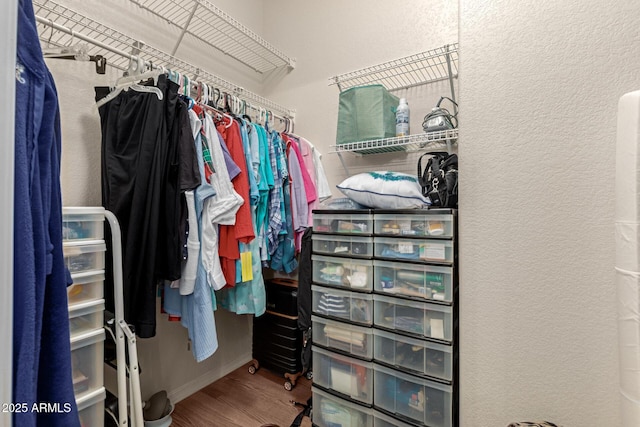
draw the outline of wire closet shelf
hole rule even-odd
[[[441,47],[336,76],[330,78],[330,85],[337,85],[341,92],[349,88],[373,84],[381,84],[389,91],[401,90],[441,81],[448,80],[451,88],[451,97],[455,100],[453,79],[458,77],[458,43],[445,45]],[[358,155],[378,154],[394,152],[413,152],[423,150],[441,150],[452,151],[452,145],[458,140],[458,128],[446,130],[395,137],[352,142],[331,146],[330,153],[337,153],[346,169],[341,153],[349,152]]]
[[[458,138],[458,129],[447,130],[404,136],[379,139],[360,141],[331,146],[331,153],[339,153],[350,152],[359,155],[379,154],[405,151],[412,152],[423,150],[443,150],[447,151],[451,149],[450,145]]]
[[[458,43],[445,45],[441,47],[351,72],[334,76],[330,80],[330,85],[337,85],[339,89],[343,91],[352,87],[377,83],[381,84],[391,91],[409,88],[448,79],[457,78],[458,72]]]
[[[129,0],[139,7],[165,20],[171,25],[181,30],[181,34],[172,52],[174,55],[184,35],[197,39],[242,63],[256,72],[263,73],[285,66],[291,69],[295,68],[295,60],[287,55],[238,21],[208,1],[204,0],[187,0],[179,2],[172,0]]]
[[[199,80],[230,94],[234,95],[247,102],[250,107],[262,107],[284,117],[294,119],[295,111],[245,89],[222,78],[161,50],[146,44],[119,31],[96,21],[80,13],[59,4],[51,0],[34,0],[33,4],[41,42],[47,47],[68,47],[81,40],[89,44],[91,49],[97,48],[96,52],[104,56],[107,60],[107,64],[123,71],[127,69],[131,60],[143,58],[148,66],[163,66],[190,76],[192,81]]]

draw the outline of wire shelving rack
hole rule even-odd
[[[165,20],[171,25],[180,29],[181,34],[172,52],[174,55],[184,36],[193,37],[235,59],[260,74],[285,66],[291,69],[295,68],[295,60],[287,55],[260,36],[207,0],[188,0],[177,2],[173,0],[129,0],[141,8]]]
[[[80,40],[87,42],[92,50],[99,48],[98,52],[107,59],[107,64],[121,70],[126,70],[131,60],[143,58],[148,66],[163,66],[190,76],[191,80],[200,80],[212,86],[246,101],[251,106],[259,106],[288,118],[294,118],[296,110],[288,108],[243,88],[201,68],[154,47],[143,43],[121,32],[51,0],[33,0],[34,8],[41,41],[44,46],[62,47],[69,46],[75,41]]]

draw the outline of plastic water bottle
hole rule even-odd
[[[398,106],[396,110],[396,136],[409,136],[409,128],[410,112],[408,104],[405,98],[401,98]]]

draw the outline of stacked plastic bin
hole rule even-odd
[[[76,400],[82,426],[101,427],[104,423],[104,401],[106,392],[103,383],[103,342],[105,338],[105,332],[103,328],[105,260],[106,245],[104,239],[104,209],[92,207],[68,207],[63,209],[63,247],[65,262],[74,282],[68,289],[68,295],[73,383]]]
[[[328,263],[324,255],[314,255],[313,264],[314,283],[339,282],[352,286],[349,290],[324,290],[314,285],[314,312],[313,335],[314,345],[324,347],[314,352],[314,421],[317,426],[417,426],[448,427],[457,425],[457,391],[457,369],[456,326],[457,322],[456,223],[455,210],[373,211],[373,259],[359,260],[351,252],[341,266]],[[356,294],[354,283],[364,290],[373,289],[371,312],[373,327],[357,335],[353,325],[348,333],[342,330],[333,331],[336,324],[318,316],[326,316],[325,308],[330,307],[337,310]],[[325,247],[342,252],[345,245],[340,236],[328,237],[316,230],[316,221],[323,221],[325,215],[331,218],[330,224],[356,214],[343,211],[323,211],[319,218],[314,214],[314,253]],[[366,282],[362,274],[372,262],[373,275],[367,273]],[[343,340],[328,341],[327,330]],[[333,355],[339,351],[350,355],[351,359]],[[366,352],[359,344],[366,337]],[[359,362],[373,358],[373,362]]]
[[[320,427],[359,426],[373,426],[374,373],[372,360],[374,347],[373,336],[373,213],[367,210],[351,211],[314,211],[312,243],[313,282],[312,287],[313,384],[314,424]]]

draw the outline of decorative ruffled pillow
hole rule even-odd
[[[359,174],[349,177],[336,187],[348,197],[358,203],[368,207],[379,209],[407,209],[424,207],[429,204],[427,198],[422,195],[421,188],[415,176],[402,173],[387,171],[376,171]]]

